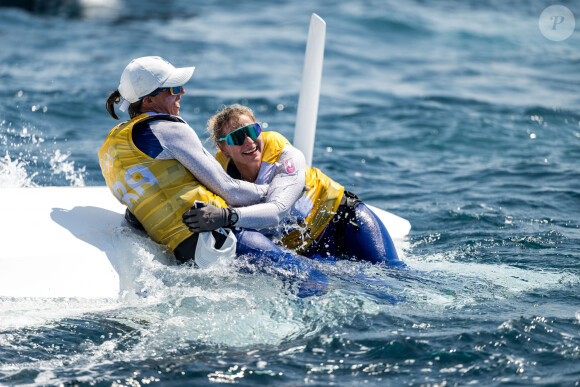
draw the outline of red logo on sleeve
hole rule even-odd
[[[291,174],[295,172],[295,167],[292,161],[293,160],[286,160],[285,163],[285,169],[288,174]]]

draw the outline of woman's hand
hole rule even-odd
[[[228,226],[228,212],[226,208],[219,208],[213,205],[209,204],[200,208],[193,207],[182,215],[183,221],[188,227],[191,232],[203,232],[215,230],[224,227]]]

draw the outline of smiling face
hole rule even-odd
[[[225,155],[231,158],[240,172],[244,180],[254,182],[256,179],[260,170],[263,146],[262,136],[260,135],[255,141],[246,135],[242,145],[230,145],[223,141],[218,141],[218,146]],[[232,119],[223,127],[223,135],[224,137],[235,129],[251,124],[255,122],[248,115],[242,114]]]
[[[170,91],[164,91],[160,93],[153,96],[148,96],[143,99],[142,112],[153,112],[172,115],[177,116],[179,115],[180,106],[179,102],[181,98],[181,95],[185,94],[184,88],[182,87],[181,93],[177,95],[172,95]]]

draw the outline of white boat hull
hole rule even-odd
[[[37,188],[0,188],[0,211],[3,219],[1,232],[3,244],[0,254],[0,297],[35,297],[116,298],[119,293],[119,275],[108,255],[113,245],[111,240],[112,230],[120,225],[123,218],[124,208],[112,195],[107,187],[41,187]]]
[[[113,196],[107,187],[49,187],[27,188],[0,188],[0,212],[2,216],[1,231],[3,246],[0,252],[0,297],[65,298],[98,298],[117,299],[121,289],[119,272],[122,256],[117,250],[114,241],[114,230],[122,224],[125,208]],[[395,241],[404,238],[411,228],[409,221],[375,207],[370,206],[383,222]]]

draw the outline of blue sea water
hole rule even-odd
[[[313,164],[368,202],[410,220],[413,228],[407,240],[397,242],[409,269],[392,269],[356,262],[317,265],[332,278],[333,290],[321,297],[298,298],[275,276],[231,270],[204,272],[163,264],[155,247],[142,241],[139,251],[126,251],[134,267],[134,289],[147,291],[146,299],[124,292],[116,301],[0,299],[0,385],[88,385],[109,386],[238,384],[243,385],[579,385],[580,376],[580,32],[560,42],[547,39],[539,29],[540,14],[553,2],[517,0],[455,1],[448,0],[266,1],[207,1],[71,0],[28,3],[32,9],[0,7],[0,187],[104,185],[95,153],[114,123],[105,110],[105,98],[115,89],[124,66],[134,57],[159,54],[178,66],[197,66],[182,102],[182,115],[204,140],[206,120],[224,104],[243,103],[253,108],[260,120],[292,139],[308,24],[312,11],[327,21],[325,61]],[[580,19],[580,3],[563,0],[563,4]]]

